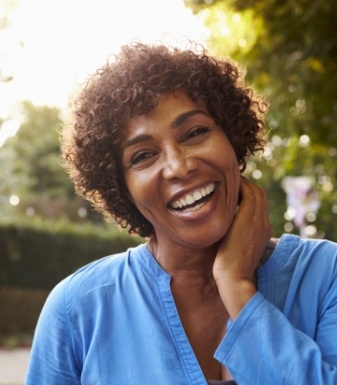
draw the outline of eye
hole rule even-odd
[[[187,134],[187,139],[192,139],[202,135],[207,134],[210,130],[210,128],[206,126],[200,126],[195,128]]]
[[[130,162],[131,165],[134,166],[150,158],[155,155],[151,152],[147,151],[139,151],[131,157]]]

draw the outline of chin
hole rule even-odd
[[[201,249],[209,248],[210,247],[215,246],[219,246],[218,245],[226,234],[222,231],[217,234],[213,232],[212,232],[211,236],[210,234],[203,234],[203,235],[186,241],[192,248]]]

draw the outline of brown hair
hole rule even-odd
[[[133,43],[123,47],[114,60],[101,68],[89,80],[75,101],[71,124],[65,125],[61,133],[61,149],[65,167],[78,193],[93,203],[94,207],[108,217],[113,218],[120,226],[129,228],[129,232],[138,234],[145,237],[151,235],[154,231],[150,222],[145,218],[128,198],[120,163],[119,142],[122,135],[126,119],[141,114],[145,114],[155,107],[161,94],[182,88],[193,101],[202,101],[217,124],[221,126],[226,133],[235,151],[241,171],[245,169],[247,156],[262,148],[264,144],[264,124],[260,117],[266,111],[266,104],[244,84],[245,73],[230,60],[219,60],[207,55],[204,49],[199,50],[171,48],[161,45],[148,45],[140,43]]]

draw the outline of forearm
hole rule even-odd
[[[236,319],[230,326],[225,337],[216,352],[215,358],[228,368],[235,380],[242,385],[263,384],[312,385],[335,385],[337,381],[337,362],[325,362],[319,345],[311,338],[293,327],[285,315],[263,297],[260,293],[256,293],[243,309]]]
[[[230,276],[223,275],[221,278],[216,280],[220,296],[229,315],[232,320],[235,320],[239,314],[256,292],[256,288],[254,282],[248,278],[236,279]]]

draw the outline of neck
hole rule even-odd
[[[212,273],[214,260],[218,249],[218,244],[212,245],[206,248],[189,248],[178,245],[166,247],[162,242],[158,242],[157,237],[153,237],[146,243],[149,250],[161,266],[172,278],[172,283],[180,287],[191,288],[195,288],[201,290],[215,286],[214,278]]]

